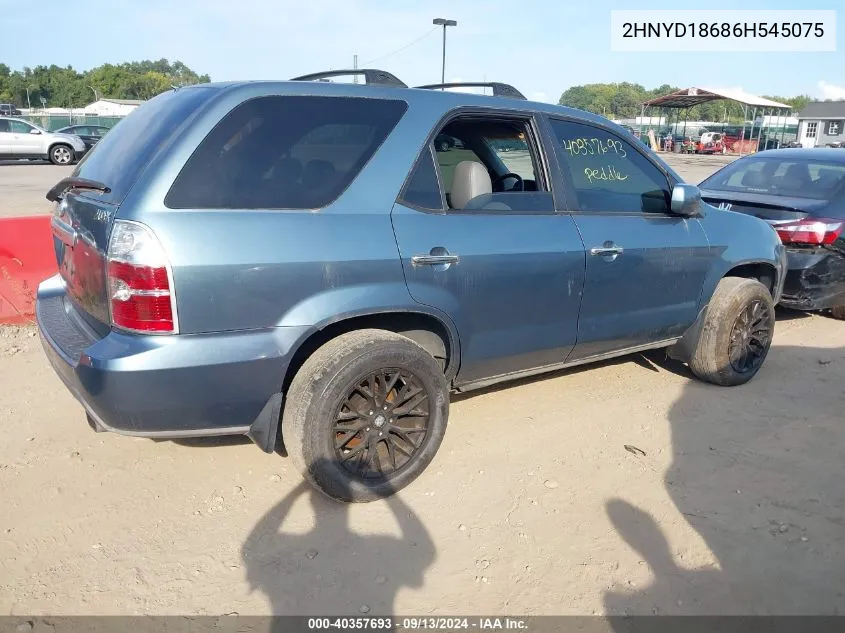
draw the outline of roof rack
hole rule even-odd
[[[389,72],[377,69],[354,69],[350,70],[336,70],[319,72],[305,75],[293,78],[292,81],[313,81],[326,80],[331,77],[339,76],[358,75],[363,75],[367,84],[393,86],[407,88],[407,85]]]
[[[459,82],[455,83],[447,83],[416,86],[416,88],[425,89],[441,89],[459,87],[488,87],[493,89],[493,96],[507,97],[526,100],[525,96],[512,86],[498,82]]]

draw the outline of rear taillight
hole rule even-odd
[[[773,223],[773,227],[784,244],[797,244],[820,245],[832,244],[839,236],[845,223],[841,220],[825,218],[806,218],[801,220]]]
[[[107,262],[108,287],[112,325],[137,332],[152,333],[174,333],[178,331],[174,296],[167,258],[162,247],[150,229],[140,223],[116,220],[110,237]]]

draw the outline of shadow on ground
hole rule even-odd
[[[251,590],[265,593],[271,605],[271,612],[276,615],[393,615],[396,593],[404,587],[419,588],[423,585],[425,571],[436,558],[435,546],[424,525],[396,493],[384,500],[399,527],[399,535],[363,535],[351,529],[349,516],[353,506],[333,501],[303,482],[271,509],[252,530],[241,549]],[[308,499],[313,516],[313,527],[306,529],[283,529],[294,504],[303,496]]]
[[[702,538],[718,562],[718,567],[692,571],[678,566],[660,526],[647,513],[622,499],[607,503],[607,512],[620,537],[648,563],[655,582],[637,593],[607,593],[604,603],[609,614],[827,614],[845,614],[845,378],[845,350],[808,347],[774,347],[759,375],[745,387],[721,388],[691,381],[670,411],[673,461],[664,479],[667,490],[677,509]]]

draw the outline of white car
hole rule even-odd
[[[0,159],[46,159],[57,165],[69,165],[79,160],[88,149],[82,139],[75,135],[50,132],[32,123],[19,118],[5,117],[0,117]]]

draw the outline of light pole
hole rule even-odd
[[[27,100],[27,106],[30,111],[31,111],[30,94],[30,86],[27,86],[26,88]]]
[[[89,85],[86,87],[89,87],[92,91],[93,92],[95,97],[95,101],[98,101],[99,99],[96,89]]]
[[[433,25],[438,25],[443,27],[442,61],[441,84],[445,84],[445,68],[446,46],[446,29],[450,26],[457,26],[457,21],[440,18],[433,19]]]

